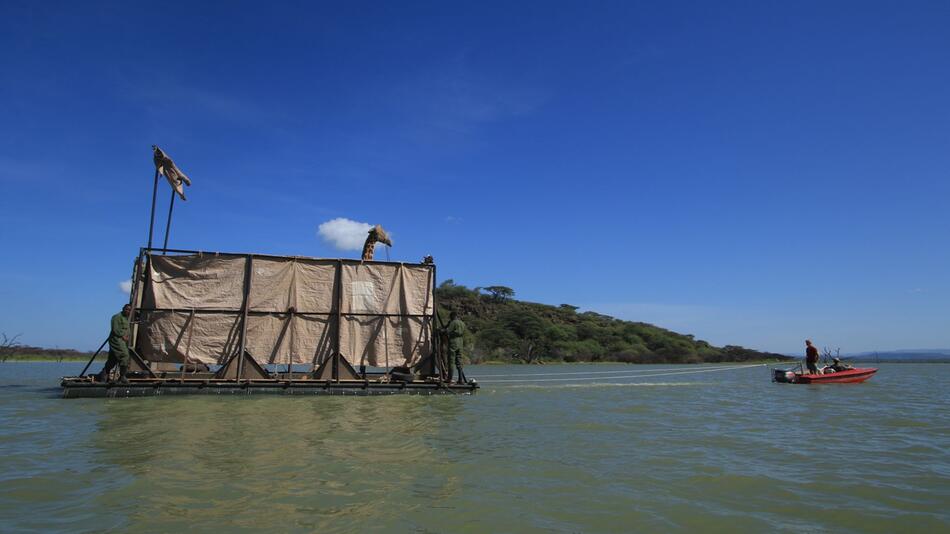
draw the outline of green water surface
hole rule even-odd
[[[948,408],[950,364],[882,364],[880,373],[865,384],[804,386],[771,383],[765,366],[724,372],[665,374],[701,370],[711,366],[494,366],[468,369],[484,385],[478,395],[357,397],[206,396],[123,399],[58,399],[58,376],[78,373],[81,363],[0,363],[0,531],[92,532],[107,531],[161,532],[248,531],[303,532],[947,532],[950,527],[950,414]],[[586,370],[601,373],[595,381],[584,380]]]

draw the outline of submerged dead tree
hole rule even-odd
[[[11,337],[4,333],[0,333],[0,362],[5,362],[11,356],[12,356],[21,345],[18,341],[21,335],[20,333]]]

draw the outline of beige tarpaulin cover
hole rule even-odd
[[[431,351],[433,266],[427,265],[381,263],[295,258],[203,254],[174,256],[151,256],[146,276],[138,344],[144,358],[153,361],[181,362],[188,358],[211,364],[220,364],[239,351],[246,281],[249,281],[246,350],[262,364],[319,364],[334,354],[338,343],[341,355],[352,364],[385,367],[414,364]]]

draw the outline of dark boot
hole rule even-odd
[[[130,384],[127,378],[128,366],[126,365],[122,365],[118,368],[120,369],[118,382],[122,384]]]
[[[99,373],[95,375],[95,381],[100,382],[106,382],[109,377],[109,372],[111,368],[107,363],[100,371]]]
[[[110,375],[110,373],[117,363],[115,358],[111,353],[103,368],[96,376],[96,381],[101,382],[108,382]]]
[[[455,363],[457,369],[458,379],[457,384],[467,384],[467,379],[464,374],[463,368],[459,357],[456,356]]]

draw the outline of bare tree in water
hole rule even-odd
[[[20,346],[19,340],[21,333],[11,337],[4,333],[0,333],[0,362],[5,362],[9,357],[13,355]]]

